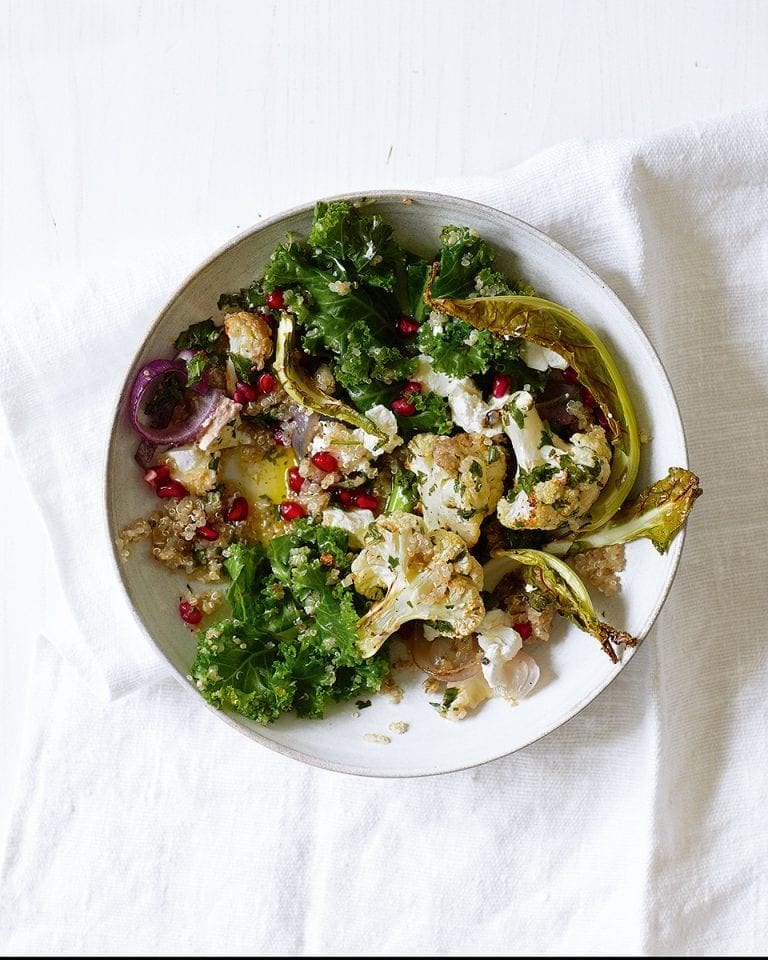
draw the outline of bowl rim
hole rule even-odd
[[[149,340],[176,300],[210,264],[249,237],[290,217],[311,212],[317,203],[344,200],[361,203],[400,199],[433,203],[448,202],[466,211],[468,217],[478,210],[490,213],[542,241],[579,270],[587,280],[598,285],[647,347],[649,360],[656,366],[669,388],[674,405],[674,416],[682,456],[680,465],[688,469],[688,448],[677,396],[663,363],[647,335],[623,301],[603,279],[578,257],[551,237],[528,222],[488,204],[435,191],[387,189],[336,194],[280,211],[241,231],[222,244],[193,268],[175,288],[160,311],[151,322],[131,359],[112,405],[111,424],[102,461],[103,469],[102,531],[109,541],[112,564],[111,571],[119,582],[133,619],[151,646],[171,670],[171,674],[191,696],[234,730],[261,745],[286,757],[332,772],[378,779],[408,779],[443,775],[482,766],[511,755],[538,742],[573,719],[602,694],[629,665],[653,626],[666,600],[678,570],[686,536],[685,526],[675,538],[667,556],[671,563],[657,601],[637,635],[637,645],[602,686],[589,692],[570,709],[564,718],[560,718],[527,743],[480,760],[439,769],[406,770],[382,768],[372,769],[313,756],[293,747],[275,741],[236,720],[229,712],[217,709],[200,695],[166,654],[147,628],[133,602],[127,586],[113,531],[115,527],[109,480],[113,458],[118,421],[130,391],[129,373],[135,368]]]

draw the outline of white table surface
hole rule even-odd
[[[432,179],[491,172],[516,163],[551,144],[572,137],[632,137],[674,124],[765,103],[768,92],[768,2],[678,0],[493,0],[389,0],[281,0],[182,2],[1,0],[0,5],[0,301],[42,288],[51,276],[84,274],[99,258],[123,256],[191,234],[209,237],[211,248],[265,214],[321,195],[368,188],[425,185]],[[22,747],[21,708],[53,570],[42,532],[0,426],[0,474],[5,508],[0,535],[0,828],[10,808],[15,770]],[[2,310],[0,324],[24,322]]]

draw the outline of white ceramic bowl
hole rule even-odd
[[[514,708],[499,700],[487,702],[471,717],[457,723],[441,720],[421,688],[422,675],[413,672],[400,677],[406,696],[396,705],[386,696],[373,697],[373,705],[356,715],[354,704],[337,705],[323,720],[310,721],[288,716],[267,728],[236,715],[215,711],[217,715],[256,742],[303,761],[329,769],[361,775],[387,777],[430,775],[474,766],[516,751],[554,730],[592,701],[614,678],[634,653],[628,649],[621,665],[613,666],[594,640],[560,620],[549,645],[534,647],[542,678],[531,696]],[[386,192],[366,195],[375,210],[387,219],[401,243],[427,256],[435,251],[441,226],[454,223],[474,227],[498,252],[498,267],[531,283],[542,295],[568,307],[594,328],[610,347],[635,401],[639,423],[653,435],[653,442],[644,448],[638,486],[665,475],[669,465],[687,466],[685,442],[677,405],[665,371],[645,335],[616,295],[578,259],[532,226],[489,207],[439,194],[412,193],[413,204],[404,205],[402,193]],[[123,525],[155,505],[132,460],[138,442],[126,414],[126,394],[140,365],[153,358],[171,355],[173,339],[191,323],[215,314],[218,294],[245,286],[260,274],[271,252],[289,231],[306,236],[313,208],[307,205],[265,221],[215,253],[177,290],[146,336],[130,368],[110,437],[106,484],[107,517],[112,542]],[[141,625],[200,707],[207,706],[186,678],[194,654],[195,638],[178,617],[176,601],[182,579],[154,562],[138,544],[127,563],[116,561],[119,574]],[[669,590],[679,560],[683,537],[679,536],[666,556],[659,556],[646,540],[629,545],[621,595],[610,600],[598,598],[608,621],[642,639],[651,627]],[[393,734],[389,745],[368,742],[364,734],[389,733],[388,724],[402,719],[411,725],[406,735]]]

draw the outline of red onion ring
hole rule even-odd
[[[175,424],[159,429],[152,428],[141,422],[139,418],[142,402],[149,387],[155,383],[159,377],[172,372],[178,376],[182,384],[186,384],[186,370],[181,362],[159,359],[144,365],[139,371],[132,386],[129,399],[129,415],[132,426],[144,440],[156,446],[176,446],[193,439],[199,434],[213,413],[222,393],[215,389],[201,395],[196,410],[189,419],[180,424]]]
[[[307,455],[309,446],[317,431],[320,423],[320,417],[315,413],[298,405],[292,405],[290,409],[293,430],[291,440],[294,451],[300,459]]]
[[[156,445],[142,438],[135,454],[135,460],[144,470],[148,469],[152,463],[157,449]]]

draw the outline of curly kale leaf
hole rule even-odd
[[[285,660],[275,656],[275,645],[268,635],[255,630],[253,625],[233,619],[229,619],[206,631],[199,643],[191,674],[198,688],[207,701],[221,709],[229,708],[262,724],[273,722],[283,713],[291,709],[296,691],[289,667]]]
[[[404,355],[400,349],[377,342],[370,329],[364,322],[354,322],[346,332],[344,351],[338,356],[333,365],[333,372],[337,380],[350,394],[353,399],[360,391],[361,385],[374,384],[390,384],[399,380],[407,379],[414,370],[415,364],[413,359]]]
[[[408,378],[414,369],[414,361],[403,352],[402,343],[395,333],[395,319],[399,311],[395,298],[381,290],[357,286],[320,267],[314,262],[309,247],[293,242],[286,247],[278,248],[267,269],[267,284],[292,289],[285,301],[302,326],[302,344],[305,351],[314,356],[327,355],[335,378],[348,392],[353,402],[361,410],[370,409],[361,404],[359,399],[372,384],[388,384]]]
[[[475,290],[475,280],[479,272],[489,267],[494,258],[494,253],[488,243],[467,227],[447,226],[442,229],[440,237],[441,245],[438,257],[439,270],[431,291],[441,290],[440,296],[457,298],[470,296]],[[409,295],[413,317],[422,324],[429,311],[423,298],[432,265],[422,260],[408,265],[407,270]],[[450,294],[444,291],[455,291]]]
[[[468,291],[474,288],[475,278],[480,271],[492,264],[495,254],[489,244],[470,228],[448,225],[441,230],[440,269],[433,288],[444,290],[459,290]],[[440,296],[457,296],[444,293]]]
[[[474,331],[464,320],[433,314],[422,326],[418,335],[418,344],[421,352],[430,357],[434,370],[459,378],[481,374],[493,368],[497,350],[494,336],[486,332]]]
[[[228,590],[227,597],[234,618],[246,622],[255,620],[259,614],[259,608],[253,586],[265,572],[267,561],[265,550],[257,544],[249,548],[239,544],[234,544],[230,548],[228,557],[225,561],[225,567],[232,582]]]
[[[320,202],[316,205],[308,241],[316,261],[339,279],[346,279],[381,288],[391,293],[395,289],[398,261],[402,259],[402,254],[392,236],[392,228],[376,214],[367,217],[346,201],[335,201],[330,203]]]
[[[232,614],[203,633],[191,671],[198,688],[210,703],[238,712],[260,723],[270,723],[292,708],[301,716],[320,717],[330,702],[349,699],[365,691],[378,689],[390,666],[384,654],[364,661],[358,650],[356,624],[364,601],[338,582],[349,572],[351,560],[346,532],[298,520],[289,533],[272,541],[266,552],[259,546],[232,545],[225,565],[233,581],[227,595]]]
[[[431,314],[422,300],[429,269],[420,264],[409,268],[409,288],[414,314],[421,324],[417,340],[418,349],[432,359],[434,370],[460,378],[482,374],[491,371],[510,374],[520,386],[529,381],[528,372],[520,360],[520,341],[516,339],[505,340],[486,331],[477,331],[464,320],[439,314]],[[431,291],[458,291],[439,295],[455,298],[497,296],[524,291],[530,294],[531,288],[519,284],[513,289],[503,274],[490,269],[495,255],[488,244],[467,227],[446,226],[441,233],[440,267]]]
[[[452,433],[454,428],[449,406],[446,399],[434,393],[424,393],[418,394],[412,393],[407,396],[416,408],[416,412],[410,416],[398,416],[398,432],[406,440],[418,433],[431,433],[441,435],[448,435]]]
[[[255,312],[266,305],[266,294],[262,282],[257,280],[248,286],[237,291],[221,294],[217,303],[218,310],[242,310],[250,312]]]
[[[334,567],[340,571],[346,571],[350,565],[352,558],[349,552],[347,533],[335,527],[317,526],[304,519],[293,524],[289,533],[273,539],[269,544],[267,552],[272,574],[278,581],[291,588],[300,599],[309,591],[317,590],[325,586],[327,570],[314,561],[323,554],[332,559]]]
[[[191,325],[176,337],[174,345],[177,350],[187,349],[208,350],[218,342],[222,332],[222,328],[215,325],[212,318],[207,319]]]
[[[333,272],[320,266],[313,260],[310,247],[294,239],[274,251],[265,273],[265,286],[287,289],[286,306],[307,329],[307,335],[313,337],[319,345],[335,353],[340,349],[343,332],[348,324],[357,320],[365,320],[378,332],[390,325],[381,303],[373,298],[367,289],[354,287],[349,281],[340,280]],[[350,288],[343,287],[348,282]]]

